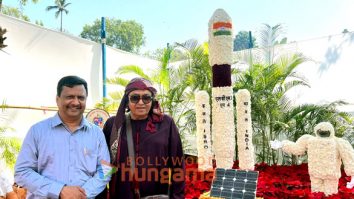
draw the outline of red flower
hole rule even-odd
[[[322,193],[311,193],[311,187],[310,178],[308,172],[308,165],[306,164],[286,166],[280,166],[274,165],[270,166],[264,163],[255,165],[255,170],[259,171],[259,176],[257,186],[257,197],[262,197],[265,199],[273,199],[282,198],[293,199],[297,198],[316,199],[340,199],[338,198],[354,199],[354,189],[347,189],[346,184],[351,178],[345,175],[344,171],[342,171],[342,176],[339,181],[339,186],[338,193],[327,197]],[[207,174],[212,175],[212,172],[208,171],[209,172],[192,172],[190,175],[186,176],[186,198],[198,198],[203,193],[209,191],[211,185],[211,181],[204,178]],[[186,168],[193,169],[197,168],[196,164],[186,165]],[[238,162],[236,160],[232,168],[238,168]]]

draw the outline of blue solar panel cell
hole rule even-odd
[[[215,197],[219,197],[227,199],[255,199],[256,195],[257,182],[258,178],[258,172],[256,171],[237,170],[233,169],[229,169],[217,168],[215,172],[215,177],[212,183],[212,187],[211,189],[210,196]]]

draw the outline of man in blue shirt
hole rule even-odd
[[[93,198],[103,190],[110,179],[110,175],[103,175],[104,162],[110,162],[109,152],[106,143],[104,135],[100,128],[88,122],[83,116],[86,105],[86,101],[88,92],[86,81],[76,76],[65,76],[58,83],[56,100],[58,108],[58,113],[54,116],[48,119],[42,121],[32,126],[28,132],[25,138],[15,166],[15,182],[28,190],[27,194],[27,198],[59,198],[63,199],[70,198]]]

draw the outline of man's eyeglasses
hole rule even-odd
[[[137,94],[134,94],[129,96],[129,101],[132,103],[137,104],[140,100],[141,98],[143,102],[145,104],[146,104],[150,103],[153,99],[153,97],[151,95],[145,94],[141,96]]]

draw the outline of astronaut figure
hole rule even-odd
[[[327,122],[321,122],[315,126],[314,130],[315,136],[309,135],[307,134],[300,137],[295,143],[287,140],[281,141],[271,141],[271,147],[274,149],[280,149],[286,153],[296,155],[303,155],[307,150],[308,158],[308,167],[311,183],[311,192],[324,192],[326,196],[338,193],[338,183],[341,176],[341,165],[343,161],[345,171],[347,175],[351,176],[351,182],[347,183],[347,188],[352,188],[354,184],[354,151],[350,143],[344,139],[335,137],[334,129],[331,123]]]

